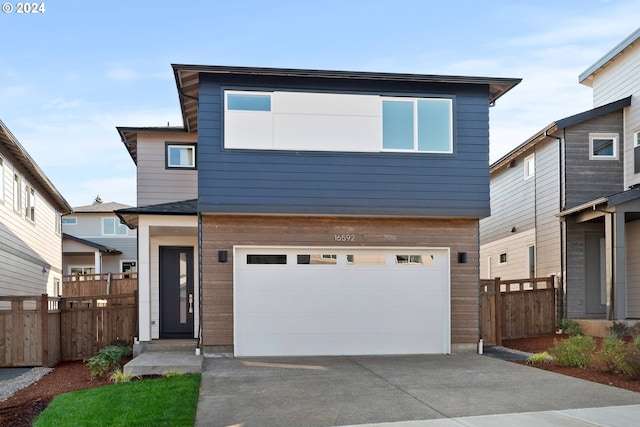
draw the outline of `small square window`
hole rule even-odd
[[[589,156],[590,160],[616,160],[618,157],[617,151],[618,141],[618,134],[612,133],[604,133],[600,134],[589,134]]]
[[[535,175],[535,155],[531,155],[526,157],[524,161],[524,178],[525,180],[531,178]]]
[[[507,261],[507,254],[506,252],[499,254],[499,263],[502,264],[506,263]]]
[[[196,155],[195,145],[189,144],[176,144],[166,143],[166,168],[173,168],[194,169],[196,166],[196,162],[195,153]]]

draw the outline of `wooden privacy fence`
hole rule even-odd
[[[0,296],[0,367],[17,366],[53,366],[62,360],[78,360],[92,357],[101,349],[118,339],[123,341],[132,342],[137,333],[137,292],[127,294],[99,295],[88,297],[73,297],[69,298],[49,297],[45,294],[37,296]]]
[[[65,297],[103,295],[116,294],[125,294],[137,291],[137,272],[120,272],[116,273],[111,273],[63,275],[61,295]]]
[[[513,280],[503,280],[499,278],[480,281],[480,321],[481,335],[484,345],[501,345],[503,339],[519,338],[556,332],[556,300],[555,275],[544,278],[532,278]]]
[[[0,366],[52,366],[60,362],[60,321],[59,298],[46,296],[47,294],[33,296],[0,296]]]

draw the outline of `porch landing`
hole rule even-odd
[[[134,358],[124,366],[124,373],[135,375],[162,375],[168,371],[176,371],[185,374],[202,372],[203,355],[196,354],[197,340],[155,340],[147,343],[139,343],[134,346]]]

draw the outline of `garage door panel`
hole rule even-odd
[[[370,354],[371,349],[375,347],[377,355],[442,353],[440,341],[440,337],[427,337],[428,345],[424,344],[424,334],[378,334],[363,334],[356,336],[352,334],[332,335],[299,335],[293,337],[289,335],[257,335],[249,337],[240,349],[243,354],[250,354],[254,356],[271,356],[275,354],[304,356],[325,355],[327,348],[337,349],[330,355],[357,355]],[[398,353],[399,348],[403,349],[403,353]]]
[[[387,250],[358,248],[357,257],[350,260],[386,262],[386,265],[348,265],[348,254],[357,252],[350,249],[327,249],[324,253],[335,254],[334,265],[299,265],[297,254],[314,253],[311,248],[279,248],[264,250],[264,253],[287,254],[287,264],[270,265],[246,264],[246,253],[261,254],[261,247],[237,251],[234,279],[234,301],[235,351],[238,356],[442,353],[449,352],[449,281],[448,250],[434,250],[424,252],[423,256],[433,260],[432,264],[396,264],[396,253],[419,254],[417,249]]]

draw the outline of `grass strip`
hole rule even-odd
[[[98,426],[194,426],[200,383],[200,375],[184,375],[172,377],[142,380],[71,392],[57,396],[40,415],[34,424],[35,427]]]

